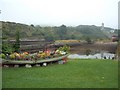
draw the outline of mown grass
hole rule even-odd
[[[117,88],[118,86],[118,61],[110,60],[82,60],[76,59],[78,60],[69,60],[67,64],[61,65],[56,64],[50,65],[46,67],[37,67],[27,68],[23,67],[17,68],[3,68],[2,75],[3,75],[2,80],[3,78],[2,82],[3,88]]]

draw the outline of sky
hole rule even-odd
[[[92,25],[101,26],[102,23],[104,23],[105,27],[110,27],[116,29],[118,28],[118,3],[120,0],[0,0],[0,8],[1,12],[0,17],[0,21],[8,21],[13,22],[26,24],[30,25],[31,24],[45,26],[59,26],[63,24],[67,26],[71,26],[86,25]]]

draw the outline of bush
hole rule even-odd
[[[59,51],[63,51],[67,53],[69,52],[70,48],[70,47],[66,45],[64,46],[59,48]]]
[[[88,49],[87,48],[86,53],[87,56],[90,55],[91,51],[92,50]]]
[[[14,48],[13,47],[10,43],[5,43],[5,41],[2,45],[2,53],[7,54],[12,54],[10,53],[14,52]]]
[[[9,58],[10,56],[10,59],[15,59],[15,54],[10,54]]]
[[[0,54],[0,58],[1,58],[5,59],[6,57],[6,55],[2,53]]]
[[[88,44],[91,44],[92,42],[92,41],[89,37],[85,37],[87,38],[85,39]]]

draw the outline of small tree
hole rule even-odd
[[[16,32],[16,40],[14,46],[15,52],[19,52],[20,48],[20,35],[18,29]]]
[[[93,43],[92,42],[92,40],[88,37],[86,37],[86,42],[89,44]]]
[[[88,48],[85,53],[86,53],[87,56],[89,56],[91,52],[90,48],[89,50]]]

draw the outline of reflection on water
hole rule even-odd
[[[116,54],[108,53],[97,53],[93,55],[87,55],[89,56],[85,55],[73,54],[72,54],[68,56],[68,58],[72,58],[72,59],[76,58],[87,59],[114,59],[115,55]]]

